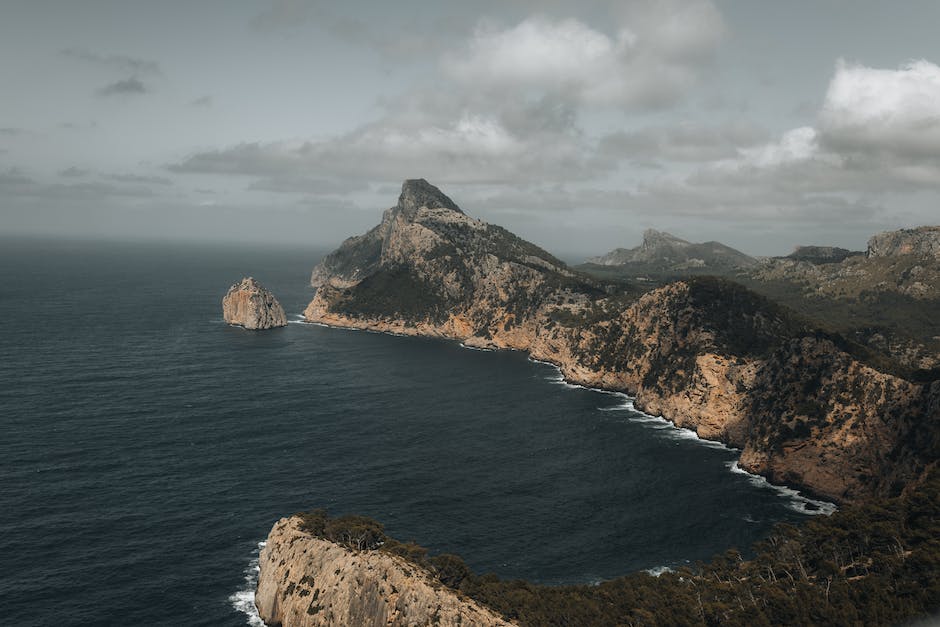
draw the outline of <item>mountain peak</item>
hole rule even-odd
[[[433,209],[443,208],[458,212],[463,213],[457,205],[437,187],[431,184],[426,179],[408,179],[404,181],[397,206],[408,214],[413,215],[419,208],[424,207]]]
[[[690,244],[689,242],[664,231],[660,231],[650,228],[644,231],[642,247],[647,249],[658,246],[667,245],[673,245],[686,246]]]

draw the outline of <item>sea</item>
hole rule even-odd
[[[639,570],[654,573],[704,560],[733,546],[745,552],[779,521],[797,523],[832,508],[738,470],[738,452],[636,410],[630,397],[567,385],[553,365],[534,362],[523,352],[469,350],[456,342],[353,331],[302,323],[299,316],[312,296],[308,274],[325,251],[308,248],[190,243],[136,243],[0,239],[0,623],[8,625],[261,625],[252,605],[259,547],[278,518],[322,506],[334,514],[357,513],[379,519],[391,536],[461,556],[476,571],[548,584],[592,583]],[[223,323],[220,302],[231,283],[252,275],[277,295],[292,322],[285,328],[255,333]]]

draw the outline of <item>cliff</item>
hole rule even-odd
[[[319,289],[304,314],[307,320],[338,326],[450,338],[474,346],[525,350],[538,359],[557,364],[567,379],[589,386],[623,391],[635,396],[637,407],[743,449],[740,466],[842,503],[891,494],[921,475],[937,455],[940,426],[940,385],[918,384],[879,369],[877,357],[838,337],[819,332],[791,312],[732,282],[711,278],[686,279],[640,295],[598,285],[529,243],[460,212],[452,201],[425,182],[406,181],[398,205],[385,212],[382,223],[363,237],[350,239],[313,272]],[[415,185],[425,192],[416,203]]]
[[[260,330],[286,326],[287,320],[283,308],[273,295],[252,277],[247,277],[232,285],[222,301],[223,315],[225,322],[253,330]]]
[[[288,627],[341,626],[390,626],[437,625],[441,627],[454,627],[462,625],[507,626],[511,625],[492,611],[444,586],[426,570],[395,555],[377,550],[355,550],[312,534],[304,529],[301,518],[296,516],[279,520],[271,531],[259,559],[260,570],[255,602],[262,620],[267,624]]]
[[[910,255],[929,259],[940,260],[940,226],[925,226],[912,229],[904,229],[896,231],[884,232],[873,236],[869,239],[867,254],[868,258]]]

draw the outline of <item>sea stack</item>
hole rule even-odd
[[[230,324],[241,326],[247,329],[260,330],[286,326],[287,321],[284,309],[271,292],[266,289],[252,277],[246,277],[232,285],[222,302],[224,320]]]

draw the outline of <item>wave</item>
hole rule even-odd
[[[260,569],[259,562],[260,551],[266,545],[266,541],[261,541],[253,552],[249,563],[244,572],[244,587],[232,594],[228,599],[235,610],[246,615],[247,619],[247,624],[253,627],[265,627],[264,623],[258,613],[255,604],[255,591],[257,586]]]
[[[658,566],[651,568],[647,569],[643,571],[654,577],[658,577],[665,573],[670,572],[674,572],[674,570],[667,566]]]
[[[817,500],[804,496],[797,490],[784,486],[773,485],[765,477],[751,473],[739,467],[738,462],[734,461],[727,464],[732,473],[744,475],[754,486],[771,489],[777,492],[780,497],[788,499],[788,507],[793,510],[806,515],[830,515],[839,509],[835,504],[827,501]]]
[[[470,346],[460,341],[459,346],[460,347],[468,350],[472,350],[486,352],[495,352],[496,349],[482,347]]]

